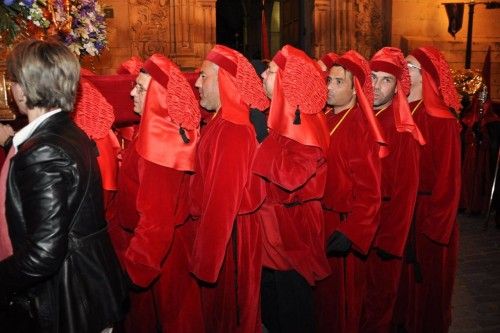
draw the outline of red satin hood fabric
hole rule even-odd
[[[379,157],[384,157],[388,155],[387,143],[384,137],[383,132],[373,112],[373,88],[371,80],[371,73],[368,61],[362,56],[354,50],[350,50],[344,54],[335,61],[335,64],[341,66],[352,73],[354,78],[354,83],[356,90],[357,101],[367,120],[369,128],[375,142],[377,142],[380,146]]]
[[[222,118],[233,123],[237,124],[250,126],[249,113],[249,108],[255,108],[263,111],[268,108],[269,102],[265,95],[263,88],[262,83],[250,62],[240,53],[232,49],[222,45],[216,45],[209,53],[205,59],[219,66],[218,75],[219,92],[221,101],[221,114]]]
[[[173,62],[159,54],[154,54],[145,62],[144,67],[152,78],[148,89],[136,146],[137,152],[146,160],[156,164],[182,171],[194,171],[195,148],[199,137],[199,129],[200,113],[196,98],[185,77]],[[189,142],[183,140],[182,131]]]
[[[411,87],[411,81],[406,61],[400,49],[392,47],[384,47],[373,56],[370,62],[371,71],[381,71],[389,73],[395,76],[397,81],[397,91],[392,101],[396,128],[398,132],[410,132],[416,141],[417,140],[421,145],[425,145],[425,140],[419,130],[412,117],[407,98]]]
[[[102,75],[86,76],[85,78],[91,82],[101,93],[112,106],[113,106],[115,118],[115,127],[119,127],[128,126],[139,122],[140,118],[133,110],[133,101],[130,95],[130,93],[135,83],[136,75],[115,75]]]
[[[127,74],[138,75],[140,71],[143,66],[143,62],[141,58],[136,56],[134,56],[129,59],[125,61],[117,68],[116,73],[117,74]]]
[[[324,152],[328,151],[329,135],[327,123],[324,115],[321,111],[326,102],[327,91],[321,70],[318,65],[302,51],[286,45],[276,54],[273,60],[278,66],[269,115],[268,126],[280,134],[305,145],[320,147]],[[300,112],[300,124],[293,124],[296,117],[296,112]]]
[[[454,85],[449,66],[441,52],[433,47],[429,46],[425,46],[412,51],[411,55],[415,57],[420,63],[422,68],[421,72],[422,76],[423,101],[426,111],[432,116],[440,118],[456,119],[461,110],[461,106],[458,94]]]
[[[328,52],[330,53],[325,54],[320,60],[324,63],[327,68],[326,72],[328,72],[333,66],[336,60],[338,60],[339,57],[340,56],[333,52]]]

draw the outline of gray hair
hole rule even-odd
[[[30,109],[37,107],[43,108],[48,110],[56,108],[60,108],[64,111],[68,112],[72,111],[75,100],[80,73],[80,65],[75,55],[65,46],[61,42],[52,41],[26,40],[17,44],[7,58],[7,75],[10,80],[19,84],[23,91],[26,97],[26,106]]]

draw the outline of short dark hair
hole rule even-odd
[[[16,45],[7,58],[7,73],[8,79],[20,85],[26,97],[26,106],[31,109],[37,107],[48,109],[60,108],[64,111],[69,112],[73,110],[78,83],[80,75],[80,67],[77,57],[62,43],[55,41],[25,40]]]

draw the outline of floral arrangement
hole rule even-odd
[[[76,54],[82,56],[86,55],[95,56],[99,54],[107,45],[106,32],[106,25],[103,11],[97,0],[83,0],[77,1],[73,0],[71,3],[70,15],[72,18],[71,28],[69,32],[60,32],[61,38],[66,45]]]
[[[50,21],[45,17],[43,9],[46,5],[46,0],[3,0],[0,4],[0,30],[2,33],[2,37],[8,45],[12,42],[18,34],[28,29],[31,24],[38,28],[47,29],[50,25]]]
[[[106,25],[103,11],[97,0],[0,0],[0,43],[11,44],[19,34],[28,35],[38,35],[33,32],[37,29],[43,31],[42,36],[52,35],[56,34],[74,53],[80,56],[88,55],[96,56],[107,46],[106,31]]]

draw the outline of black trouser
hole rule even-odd
[[[294,270],[288,271],[280,271],[264,268],[262,273],[261,288],[262,321],[265,327],[272,333],[303,333],[314,332],[313,299],[312,288],[303,277]]]

